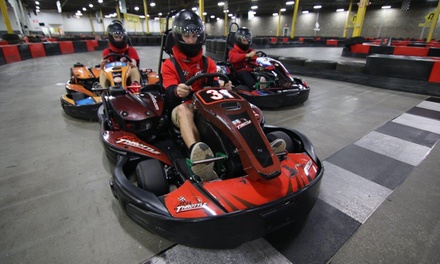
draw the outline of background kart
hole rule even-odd
[[[257,83],[258,88],[256,89],[247,86],[239,81],[236,77],[236,71],[228,60],[229,51],[233,48],[235,41],[235,31],[232,31],[234,26],[238,29],[239,27],[237,23],[232,23],[229,28],[229,32],[226,41],[225,57],[223,62],[218,62],[218,71],[227,75],[235,87],[238,94],[253,104],[264,109],[272,109],[289,106],[297,105],[305,102],[309,96],[310,88],[306,82],[302,79],[297,77],[293,77],[280,61],[269,57],[263,51],[257,51],[257,61],[253,73],[257,80],[262,76],[266,79],[265,88],[261,89],[261,83]]]
[[[74,64],[70,71],[70,78],[67,82],[65,88],[67,93],[60,97],[62,107],[66,114],[75,118],[97,121],[98,120],[97,113],[98,108],[101,106],[101,95],[107,88],[99,86],[99,78],[101,70],[99,65],[92,67],[88,67],[78,62]],[[106,76],[110,86],[127,86],[127,75],[129,67],[126,62],[112,62],[105,65]],[[146,85],[148,83],[154,83],[158,82],[158,74],[150,69],[140,69],[141,79],[141,86]],[[130,58],[123,54],[118,54],[112,53],[105,57],[107,58],[111,56],[118,57],[126,57],[128,61]],[[121,79],[115,83],[115,78],[119,77]],[[132,87],[138,89],[140,87]]]

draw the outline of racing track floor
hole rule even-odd
[[[301,106],[264,112],[267,123],[295,128],[309,136],[325,166],[320,198],[300,231],[286,229],[231,250],[202,250],[173,244],[142,229],[126,217],[113,197],[108,184],[111,171],[100,142],[98,124],[70,118],[63,113],[59,99],[64,92],[64,85],[69,77],[70,67],[77,61],[93,66],[100,60],[98,51],[41,58],[0,66],[1,154],[0,171],[0,263],[275,263],[440,263],[440,148],[440,99],[421,95],[399,92],[348,83],[305,77],[312,88],[309,100]],[[293,48],[273,51],[296,56],[335,60],[343,59],[339,48],[306,48],[301,50]],[[141,67],[157,69],[159,47],[137,47],[142,58]],[[270,55],[272,50],[263,50]]]

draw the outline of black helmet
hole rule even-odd
[[[235,33],[235,42],[239,48],[240,47],[243,50],[248,50],[250,45],[252,42],[252,34],[250,30],[247,28],[243,27],[238,29],[237,30]],[[248,44],[243,44],[242,41],[244,39],[248,40]]]
[[[108,38],[111,44],[115,47],[119,49],[124,48],[127,44],[127,35],[124,27],[121,21],[118,20],[114,20],[108,25],[107,30]],[[115,35],[119,35],[123,36],[121,41],[116,41],[113,36]]]
[[[201,19],[197,14],[190,10],[182,9],[175,17],[172,26],[172,34],[176,45],[180,51],[184,54],[189,57],[193,57],[197,55],[200,51],[205,41],[205,34],[204,27],[203,23]],[[182,37],[183,34],[187,34],[190,33],[196,33],[198,37],[196,43],[192,44],[185,43]]]

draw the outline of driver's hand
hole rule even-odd
[[[130,60],[132,61],[127,63],[129,64],[131,68],[136,68],[137,67],[136,62],[136,60]]]
[[[103,69],[105,65],[109,62],[107,59],[102,59],[100,63],[100,68]]]
[[[185,85],[184,83],[180,83],[177,87],[176,89],[176,93],[178,97],[183,98],[187,96],[189,95],[187,94],[189,94],[191,90],[190,86]]]
[[[232,88],[232,82],[230,81],[227,83],[223,85],[225,86],[221,88],[224,88],[228,90],[231,90]]]
[[[254,50],[250,52],[247,54],[248,59],[249,58],[251,58],[255,56],[256,55],[256,51]]]

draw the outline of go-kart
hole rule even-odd
[[[229,51],[233,48],[235,41],[235,32],[232,27],[240,28],[237,23],[231,23],[226,41],[224,61],[217,63],[218,71],[228,76],[234,86],[237,93],[251,103],[263,109],[273,109],[283,107],[298,105],[305,102],[309,98],[310,86],[302,79],[291,75],[281,62],[273,58],[268,57],[263,51],[257,51],[257,59],[252,73],[257,81],[256,87],[248,87],[236,77],[236,70],[228,60]],[[265,80],[264,84],[260,82],[262,76]]]
[[[99,65],[92,67],[88,67],[78,62],[74,64],[70,71],[70,78],[67,82],[65,88],[67,93],[60,97],[62,107],[67,115],[77,118],[96,121],[98,120],[97,111],[101,104],[101,94],[109,88],[107,87],[101,87],[99,80],[101,70]],[[128,61],[132,61],[127,55],[112,53],[102,59],[106,59],[110,57],[118,58],[118,61],[107,63],[103,69],[106,73],[107,82],[109,86],[120,86],[124,87],[128,86],[127,82],[129,69],[127,62],[120,62],[119,58],[123,57]],[[145,85],[148,83],[154,83],[158,82],[158,74],[150,69],[140,69],[141,79],[141,86]],[[133,89],[140,89],[140,87],[130,87]]]
[[[234,248],[243,243],[263,236],[287,225],[298,223],[306,217],[316,202],[324,169],[307,137],[298,131],[282,127],[266,125],[261,110],[248,102],[236,92],[216,87],[208,87],[193,93],[192,100],[195,107],[195,121],[203,142],[207,143],[216,155],[212,158],[196,162],[189,159],[188,152],[178,130],[171,122],[167,108],[167,101],[159,84],[144,86],[138,94],[127,89],[110,87],[102,96],[103,103],[98,112],[102,142],[109,160],[115,162],[115,169],[110,181],[111,190],[125,212],[132,220],[144,228],[169,240],[184,245],[202,248]],[[203,181],[204,175],[195,175],[192,170],[193,163],[213,163],[218,178]],[[286,150],[275,154],[269,143],[278,138],[285,139]],[[228,77],[219,73],[197,75],[185,83],[190,86],[197,79],[218,77],[228,81]]]

